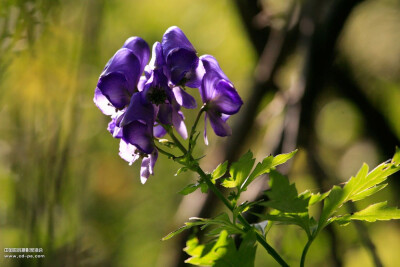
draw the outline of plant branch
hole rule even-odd
[[[202,170],[200,166],[197,165],[196,171],[206,183],[211,190],[225,205],[229,210],[233,212],[234,211],[234,207],[223,195],[210,180],[208,175]],[[267,251],[281,266],[289,266],[282,258],[267,242],[263,236],[261,236],[257,231],[256,234],[256,238],[257,240]],[[238,218],[240,222],[244,225],[244,230],[249,231],[253,228],[246,220],[241,214],[238,214]]]

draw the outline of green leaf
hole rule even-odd
[[[223,163],[218,165],[216,169],[212,172],[211,176],[211,180],[214,184],[216,180],[220,178],[226,173],[228,164],[228,161],[226,161]]]
[[[400,210],[396,207],[387,207],[387,201],[371,205],[363,210],[362,210],[351,215],[346,215],[338,217],[334,217],[332,220],[337,222],[341,224],[345,224],[353,220],[360,220],[370,222],[374,222],[378,220],[385,220],[400,219]]]
[[[235,266],[248,267],[254,266],[254,262],[256,249],[255,242],[255,233],[252,231],[243,236],[243,239],[239,249],[237,249],[232,238],[229,235],[227,231],[221,231],[218,239],[217,240],[204,245],[199,243],[198,239],[195,236],[188,240],[187,245],[184,251],[192,257],[184,262],[195,265],[225,267]]]
[[[308,236],[311,236],[312,229],[315,225],[316,223],[314,219],[309,217],[308,213],[307,212],[299,213],[290,213],[282,212],[277,210],[273,210],[275,211],[271,211],[269,214],[261,215],[260,217],[267,220],[272,221],[279,222],[283,224],[287,224],[290,225],[290,224],[299,226],[305,230]]]
[[[241,188],[241,191],[245,191],[247,190],[247,186],[257,177],[266,173],[269,173],[271,169],[275,168],[277,166],[285,163],[290,159],[296,154],[297,150],[296,150],[289,153],[284,154],[280,154],[274,157],[273,156],[269,156],[265,158],[264,158],[262,162],[258,163],[253,171],[243,184]]]
[[[270,173],[270,190],[265,193],[269,198],[269,200],[260,204],[285,212],[298,213],[307,212],[310,195],[308,194],[298,195],[297,191],[294,184],[290,184],[288,178],[276,171],[272,170]]]
[[[386,162],[379,165],[370,172],[367,164],[365,162],[355,177],[351,177],[344,187],[334,186],[327,197],[325,198],[324,205],[319,222],[319,230],[326,226],[330,222],[329,218],[345,203],[348,201],[357,201],[365,198],[377,192],[385,187],[386,185],[382,183],[386,180],[388,176],[400,170],[400,167],[397,162],[399,158],[399,152],[398,148],[391,162]]]
[[[193,192],[198,189],[201,185],[197,183],[195,184],[190,184],[188,185],[180,191],[179,190],[179,194],[186,195],[187,195]]]
[[[400,148],[398,147],[396,147],[395,155],[394,155],[392,159],[392,163],[396,165],[397,167],[400,163]]]
[[[189,222],[186,222],[183,226],[176,230],[170,233],[161,240],[167,240],[180,233],[195,226],[201,226],[202,231],[203,230],[207,227],[211,225],[216,225],[222,229],[224,229],[233,234],[243,233],[243,231],[232,223],[227,213],[222,213],[217,216],[213,218],[209,219],[196,217],[191,217]]]
[[[177,172],[176,172],[174,176],[176,176],[182,173],[187,171],[189,169],[186,167],[183,167],[179,168]]]
[[[388,185],[386,182],[385,184],[381,184],[370,188],[359,193],[355,195],[351,198],[352,201],[356,201],[361,200],[371,195],[372,195],[386,187]]]
[[[240,187],[245,180],[249,174],[254,164],[255,160],[251,151],[249,151],[241,157],[237,162],[232,163],[230,169],[229,174],[230,172],[230,177],[225,179],[222,183],[223,186],[229,188]]]
[[[203,183],[200,183],[200,188],[202,193],[207,193],[208,191],[208,186],[205,182],[201,182]]]
[[[280,154],[274,157],[272,164],[272,167],[276,167],[277,166],[285,163],[290,159],[296,154],[298,150],[297,149],[289,153],[284,154]]]
[[[206,222],[207,221],[200,218],[190,218],[194,220],[195,221],[187,222],[186,222],[184,226],[181,227],[174,231],[173,231],[164,237],[163,236],[162,241],[168,240],[169,239],[173,237],[178,234],[179,234],[185,230],[189,229],[195,226],[200,226],[205,224]]]
[[[312,193],[308,190],[307,190],[298,195],[301,196],[303,198],[309,198],[309,201],[308,206],[311,206],[317,203],[322,201],[329,195],[329,191],[323,194],[319,193]]]
[[[215,262],[219,259],[224,257],[228,252],[228,250],[235,250],[234,245],[228,238],[228,234],[226,231],[222,231],[217,241],[203,245],[199,244],[198,238],[193,238],[188,240],[187,245],[183,250],[192,257],[186,260],[185,263],[196,265],[215,266]]]

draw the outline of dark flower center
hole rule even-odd
[[[167,95],[164,88],[163,88],[159,86],[155,86],[157,87],[152,87],[147,96],[149,101],[152,103],[157,105],[164,104],[167,99]]]

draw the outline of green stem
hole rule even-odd
[[[229,210],[233,212],[235,207],[231,203],[217,188],[211,181],[206,173],[202,170],[200,166],[196,163],[194,170],[197,172],[206,183],[211,190],[224,204]],[[280,265],[285,267],[289,266],[271,246],[267,242],[263,236],[256,232],[256,239],[267,251]],[[176,137],[173,132],[173,129],[167,125],[162,125],[166,130],[179,149],[187,156],[188,151]],[[247,232],[253,228],[240,213],[238,216],[239,221],[244,225],[244,228]],[[198,121],[202,112],[199,113],[196,119],[196,125]],[[191,155],[188,155],[191,162],[195,162]]]
[[[166,151],[155,145],[156,148],[160,153],[165,155],[169,158],[173,159],[177,158],[176,156]]]
[[[208,186],[213,192],[227,207],[230,211],[234,211],[234,206],[230,203],[216,187],[211,181],[207,175],[200,167],[201,166],[197,166],[196,171],[202,178],[207,184]],[[257,240],[267,251],[281,266],[289,266],[272,247],[268,244],[264,237],[262,237],[257,231],[256,234],[256,238]],[[252,229],[252,227],[247,221],[240,213],[238,216],[239,221],[243,224],[246,231],[248,231]]]
[[[304,267],[306,255],[307,255],[308,250],[312,243],[314,239],[314,237],[310,237],[308,241],[303,250],[301,258],[300,267]]]
[[[205,110],[205,105],[203,105],[201,109],[199,111],[199,113],[198,113],[194,123],[191,129],[189,140],[189,152],[192,152],[194,148],[193,146],[192,148],[193,137],[196,131],[196,128],[200,118],[202,114]]]
[[[173,130],[170,126],[166,125],[163,125],[163,126],[166,130],[172,139],[173,141],[181,151],[185,154],[187,154],[187,150],[186,149],[175,135],[174,136]]]

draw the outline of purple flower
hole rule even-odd
[[[124,141],[125,140],[121,139],[120,144],[119,150],[119,154],[121,158],[128,162],[130,165],[141,157],[144,159],[142,159],[141,170],[140,172],[141,176],[140,178],[143,185],[146,182],[150,175],[154,175],[154,167],[158,157],[158,152],[155,148],[154,151],[150,154],[146,155],[141,153],[141,151],[139,150],[133,145]]]
[[[205,105],[205,122],[204,139],[206,144],[208,144],[206,127],[208,119],[216,135],[221,136],[226,136],[231,135],[231,129],[226,122],[230,115],[232,115],[238,112],[243,103],[233,85],[222,71],[217,62],[212,56],[203,56],[201,59],[206,70],[206,74],[204,75],[200,92],[203,102]]]
[[[148,79],[143,88],[143,94],[146,100],[156,106],[156,117],[162,124],[173,125],[179,134],[185,139],[187,138],[187,130],[184,121],[183,113],[179,110],[181,106],[188,108],[195,108],[197,105],[195,99],[181,88],[177,87],[170,88],[168,80],[165,74],[166,68],[163,56],[163,51],[160,43],[156,42],[153,47],[152,58],[149,65],[145,69]]]
[[[162,50],[166,65],[167,75],[173,85],[186,85],[193,88],[198,88],[201,84],[201,80],[204,73],[204,69],[198,57],[195,49],[185,35],[182,30],[175,26],[171,26],[164,34],[162,40]]]
[[[143,92],[138,92],[133,95],[130,103],[119,125],[118,126],[122,128],[122,139],[126,142],[131,144],[138,148],[140,151],[146,154],[151,154],[154,149],[153,136],[154,114],[154,109],[153,105],[144,100],[142,96]]]
[[[121,110],[129,104],[132,94],[138,91],[137,86],[146,64],[149,59],[150,53],[149,47],[145,41],[138,37],[132,37],[127,40],[122,48],[118,50],[114,56],[109,60],[100,76],[95,93],[94,102],[104,114],[108,115],[112,114],[111,108]]]

